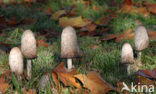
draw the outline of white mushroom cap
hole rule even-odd
[[[31,59],[36,57],[36,40],[34,35],[32,31],[28,30],[26,30],[23,34],[21,40],[21,50],[25,58]]]
[[[81,52],[77,43],[77,38],[76,33],[74,29],[75,28],[70,27],[72,26],[67,26],[69,27],[64,28],[61,36],[61,58],[70,58],[77,57],[81,57]]]
[[[24,66],[23,61],[23,57],[21,52],[19,48],[17,47],[15,47],[11,49],[9,57],[9,64],[12,72],[17,73],[15,74],[21,75],[22,74],[24,69],[23,70]]]
[[[133,50],[130,44],[129,43],[125,43],[122,48],[121,59],[122,59],[122,63],[133,63],[134,61]]]
[[[135,31],[134,39],[135,47],[137,51],[140,51],[146,48],[149,44],[149,39],[146,28],[143,26],[138,26]]]

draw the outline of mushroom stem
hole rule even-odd
[[[67,66],[68,70],[72,69],[72,60],[73,59],[69,58],[67,60]]]
[[[142,51],[138,52],[137,62],[138,66],[141,66],[142,65],[141,60],[141,56],[142,52],[140,52]]]
[[[131,74],[130,70],[130,66],[132,65],[128,64],[127,65],[127,72],[129,76]]]
[[[31,79],[31,60],[28,59],[27,62],[27,73],[28,79]]]

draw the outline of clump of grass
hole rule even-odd
[[[39,73],[43,73],[48,71],[54,68],[55,64],[54,60],[54,56],[53,52],[50,47],[46,48],[42,47],[38,47],[40,48],[37,48],[37,58],[33,60],[33,71],[34,75],[38,75]]]
[[[155,53],[156,55],[156,50],[153,46],[153,48],[150,47],[155,44],[152,44],[155,42],[151,42],[148,48],[144,50],[143,51],[141,59],[144,65],[142,68],[143,69],[147,69],[154,70],[152,69],[156,68],[156,58]]]
[[[111,25],[110,29],[111,27],[111,33],[117,33],[118,34],[130,28],[132,29],[136,28],[136,18],[132,16],[125,14],[120,14],[118,17],[118,18],[112,20]]]

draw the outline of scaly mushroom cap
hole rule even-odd
[[[21,75],[22,74],[24,69],[22,68],[24,68],[23,65],[24,67],[23,61],[23,57],[21,52],[19,48],[17,47],[15,47],[11,49],[9,57],[9,64],[12,72],[17,73],[15,74]]]
[[[81,57],[81,52],[77,43],[77,38],[75,30],[70,26],[69,26],[65,28],[64,27],[61,37],[61,58],[70,58],[77,57]]]
[[[122,63],[128,63],[126,64],[131,63],[131,65],[134,61],[133,50],[130,44],[129,43],[125,43],[122,48],[121,59],[122,59]]]
[[[146,28],[144,26],[140,26],[136,28],[134,38],[135,47],[137,51],[140,51],[146,48],[149,44],[149,39]]]
[[[25,58],[31,59],[36,57],[36,40],[34,35],[32,31],[28,30],[26,30],[23,34],[21,40],[21,50]]]

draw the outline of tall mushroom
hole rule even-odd
[[[122,60],[121,63],[126,65],[127,73],[130,74],[130,65],[134,63],[134,59],[133,50],[130,44],[129,43],[125,43],[122,48],[121,57]]]
[[[146,49],[149,44],[149,39],[146,28],[143,26],[138,26],[135,31],[134,38],[135,47],[138,52],[137,62],[139,66],[143,65],[141,63],[141,51],[145,49],[145,47]]]
[[[24,56],[27,60],[27,75],[30,80],[31,77],[31,60],[35,58],[36,56],[36,40],[34,35],[32,31],[28,30],[26,30],[23,34],[21,40],[21,50]]]
[[[23,56],[19,48],[17,47],[15,47],[11,49],[9,56],[9,64],[11,71],[15,73],[19,78],[21,74],[22,76],[24,68],[23,60]]]
[[[72,58],[77,57],[81,57],[81,52],[77,43],[77,38],[76,33],[74,29],[75,28],[70,27],[72,26],[68,26],[64,28],[61,36],[61,58],[67,58],[67,66],[68,70],[72,69]]]

